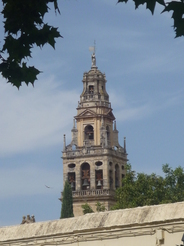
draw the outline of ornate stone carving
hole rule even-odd
[[[35,222],[35,218],[33,214],[30,218],[30,215],[27,215],[27,219],[26,216],[23,216],[21,224],[35,223],[33,222]]]

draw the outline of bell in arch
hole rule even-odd
[[[84,182],[82,186],[89,186],[89,183],[87,179],[84,179]]]
[[[102,185],[101,180],[98,180],[97,187],[101,187]]]
[[[71,189],[74,189],[74,182],[71,182]]]

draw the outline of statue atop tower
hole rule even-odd
[[[97,69],[96,64],[96,53],[95,55],[96,49],[96,43],[94,40],[94,46],[90,46],[89,48],[89,52],[90,50],[92,53],[91,58],[92,60],[92,64],[91,69],[95,69],[93,68]]]
[[[125,174],[125,167],[127,163],[126,140],[124,137],[124,148],[119,144],[118,137],[118,131],[116,128],[116,124],[115,117],[112,111],[111,104],[109,100],[109,96],[106,90],[106,76],[96,67],[96,55],[94,51],[91,57],[92,59],[92,64],[91,69],[83,74],[83,90],[80,96],[80,100],[78,103],[77,114],[74,118],[71,143],[67,145],[65,134],[64,137],[64,143],[62,159],[63,159],[63,185],[67,179],[71,185],[73,192],[73,202],[74,214],[75,216],[82,215],[82,210],[81,205],[88,203],[93,209],[95,212],[95,205],[97,202],[102,202],[108,211],[115,202],[115,190],[122,185],[121,181]],[[60,199],[62,202],[62,194]]]
[[[91,57],[92,59],[92,67],[90,68],[97,68],[96,65],[96,56],[94,52]]]

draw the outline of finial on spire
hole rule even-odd
[[[96,52],[96,41],[94,39],[94,55]]]
[[[92,60],[92,64],[91,68],[97,68],[96,65],[96,54],[95,56],[96,48],[96,42],[94,39],[94,46],[90,46],[89,49],[89,51],[93,52],[91,56]]]

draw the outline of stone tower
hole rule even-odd
[[[95,53],[93,53],[91,71],[83,73],[83,91],[80,97],[80,102],[78,102],[77,115],[74,117],[72,133],[72,140],[70,144],[66,146],[66,140],[64,134],[63,161],[63,185],[67,179],[71,185],[73,192],[73,201],[74,215],[76,216],[83,215],[81,205],[87,203],[96,211],[96,206],[97,201],[104,204],[108,211],[114,203],[114,197],[116,188],[121,186],[121,181],[125,174],[125,168],[127,161],[126,144],[126,140],[124,137],[124,147],[121,147],[118,141],[118,131],[116,128],[116,123],[109,100],[109,96],[106,90],[106,76],[96,67],[96,58]],[[60,199],[62,202],[62,194]]]

